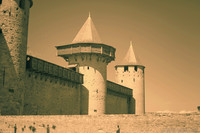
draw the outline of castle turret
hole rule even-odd
[[[5,41],[10,53],[16,73],[19,77],[23,77],[24,75],[26,63],[27,42],[28,30],[29,10],[33,3],[32,0],[0,0],[0,29],[2,29],[2,33],[4,37]],[[3,39],[1,39],[1,42],[3,42]]]
[[[12,114],[22,114],[23,106],[23,93],[24,87],[22,82],[24,81],[26,64],[27,41],[28,31],[29,10],[33,3],[32,0],[0,0],[0,54],[0,88],[7,88],[11,92],[7,98],[8,98],[10,102],[14,103],[10,95],[11,93],[15,93],[11,96],[21,105],[19,105],[21,109],[18,113],[9,113]],[[16,94],[16,92],[17,91],[20,93]],[[15,96],[19,94],[21,96]],[[4,107],[5,110],[8,107]],[[4,111],[8,113],[10,112],[6,111]]]
[[[145,95],[144,76],[144,69],[145,67],[143,66],[135,55],[133,49],[132,42],[130,42],[130,46],[128,51],[124,59],[121,64],[115,66],[116,73],[116,77],[117,83],[130,88],[133,89],[133,98],[135,101],[135,110],[132,106],[130,113],[143,114],[145,113]]]
[[[107,90],[106,86],[107,74],[107,67],[108,63],[115,59],[115,48],[112,47],[102,43],[100,38],[94,25],[90,16],[90,14],[88,18],[72,42],[72,44],[70,44],[62,46],[57,46],[57,54],[65,59],[70,65],[75,64],[77,64],[79,72],[83,74],[84,74],[84,82],[83,86],[89,91],[89,102],[88,113],[89,115],[104,114],[106,113],[106,96]]]

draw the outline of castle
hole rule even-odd
[[[115,48],[106,44],[102,43],[90,15],[74,39],[71,44],[56,46],[57,50],[57,55],[63,58],[69,63],[69,67],[65,68],[48,62],[29,55],[27,55],[27,40],[28,30],[29,10],[33,4],[32,0],[0,0],[0,110],[2,115],[84,115],[119,114],[145,114],[145,107],[144,66],[140,63],[138,61],[135,55],[131,44],[127,54],[121,64],[115,66],[117,83],[112,82],[107,80],[107,65],[115,59]]]

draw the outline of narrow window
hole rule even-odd
[[[14,93],[14,89],[9,89],[9,92]]]
[[[2,0],[0,0],[0,4],[2,4]]]
[[[0,35],[2,33],[2,29],[0,29]]]
[[[5,68],[4,66],[3,75],[3,87],[5,84],[5,75],[6,73]]]
[[[124,66],[124,72],[127,71],[128,71],[128,66]]]
[[[138,68],[137,67],[136,65],[134,69],[136,72]]]
[[[133,78],[133,82],[135,82],[135,78]]]
[[[76,71],[76,67],[72,67],[71,70]]]
[[[25,8],[25,0],[20,0],[19,5],[20,8],[23,9]]]
[[[87,69],[89,70],[89,65]]]
[[[123,83],[123,80],[121,80],[121,83]]]

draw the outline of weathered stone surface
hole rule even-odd
[[[145,115],[102,115],[92,116],[84,115],[80,116],[80,115],[69,116],[65,115],[53,116],[36,116],[0,116],[0,132],[13,132],[15,124],[17,128],[17,132],[22,132],[23,129],[27,133],[32,132],[33,126],[36,130],[34,131],[37,133],[45,133],[49,129],[51,133],[96,133],[100,132],[107,133],[116,133],[116,131],[120,129],[120,132],[125,133],[166,133],[170,132],[170,133],[174,132],[176,133],[180,132],[191,133],[196,133],[200,132],[200,113],[182,114],[164,114],[152,113],[148,113]],[[119,126],[119,128],[116,127]]]
[[[27,40],[28,30],[28,24],[29,14],[30,2],[32,1],[26,0],[25,0],[23,4],[20,4],[19,0],[3,0],[0,6],[0,28],[2,32],[0,34],[0,97],[4,99],[2,103],[0,105],[1,114],[22,114],[23,110],[24,94],[24,80],[26,61]],[[6,91],[8,92],[4,95],[3,96],[1,92],[5,92]]]

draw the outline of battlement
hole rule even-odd
[[[83,75],[79,73],[74,71],[57,65],[43,60],[37,58],[29,55],[27,55],[26,68],[26,70],[30,71],[34,71],[34,72],[43,74],[58,78],[59,78],[69,81],[75,82],[81,84],[83,84]]]
[[[107,62],[109,62],[115,59],[115,48],[112,47],[104,44],[96,43],[75,43],[77,44],[72,44],[60,46],[56,46],[57,50],[58,57],[59,56],[64,57],[67,61],[70,55],[71,57],[72,53],[73,55],[88,54],[88,53],[91,54],[95,54],[103,56],[109,59],[109,61]]]
[[[30,9],[33,5],[33,1],[32,0],[28,0],[30,1]]]
[[[126,87],[113,82],[107,80],[107,90],[109,91],[116,92],[116,93],[128,96],[132,96],[133,94],[133,93],[132,89]]]
[[[33,5],[33,0],[28,0],[30,3],[30,9]],[[25,2],[25,0],[19,0],[19,4],[24,4]],[[0,5],[3,4],[3,0],[0,0]],[[16,1],[17,0],[15,0],[15,1]]]

